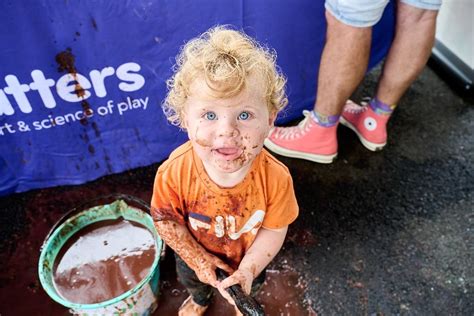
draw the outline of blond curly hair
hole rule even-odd
[[[230,29],[226,26],[218,26],[212,28],[199,36],[192,39],[183,46],[176,59],[176,63],[173,69],[175,74],[167,81],[168,93],[163,103],[163,110],[168,120],[174,125],[183,127],[184,105],[190,93],[190,87],[196,78],[203,78],[208,86],[217,98],[226,98],[234,96],[241,92],[245,86],[248,77],[253,74],[260,76],[264,85],[264,95],[269,113],[276,114],[287,105],[288,101],[285,92],[286,80],[275,63],[276,55],[274,51],[260,45],[254,40],[244,33]]]

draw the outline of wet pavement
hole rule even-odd
[[[472,98],[458,95],[430,69],[426,68],[401,101],[389,124],[389,139],[387,147],[381,152],[373,153],[366,150],[351,131],[341,125],[338,132],[339,157],[332,165],[321,165],[305,161],[279,157],[289,168],[294,178],[295,188],[301,211],[299,218],[291,227],[283,249],[271,265],[266,283],[258,298],[269,315],[441,315],[474,315],[472,288],[474,279],[473,261],[474,159],[474,103]],[[0,198],[0,315],[67,315],[67,310],[52,301],[41,288],[37,276],[37,266],[40,248],[44,238],[54,224],[67,210],[98,196],[118,192],[136,196],[146,201],[150,199],[154,174],[158,164],[99,179],[80,186],[67,186],[33,191]],[[159,308],[153,315],[176,315],[177,308],[187,295],[176,281],[172,257],[167,255],[162,264],[162,297]],[[355,95],[356,100],[373,92],[378,69],[370,74]],[[223,305],[214,307],[208,315],[220,315],[232,309]]]

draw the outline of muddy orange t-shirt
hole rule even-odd
[[[189,231],[200,244],[210,252],[225,260],[230,265],[236,268],[255,239],[259,228],[276,229],[287,226],[295,220],[298,214],[298,207],[295,195],[291,176],[287,168],[264,149],[255,159],[247,175],[242,182],[231,188],[221,188],[209,178],[201,161],[195,153],[189,141],[172,152],[168,160],[160,166],[156,175],[151,205],[154,220],[172,220],[187,226]]]

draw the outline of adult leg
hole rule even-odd
[[[436,20],[438,11],[434,10],[426,10],[414,7],[399,1],[397,8],[397,12],[395,37],[386,59],[376,93],[376,97],[384,103],[390,105],[397,104],[400,99],[412,83],[422,71],[431,53],[435,38]]]
[[[327,28],[326,40],[321,59],[318,80],[318,89],[317,98],[312,112],[304,111],[305,119],[296,127],[273,129],[269,136],[265,141],[265,146],[274,152],[284,156],[304,159],[322,163],[331,163],[337,155],[337,139],[336,135],[339,116],[345,103],[362,79],[367,68],[372,32],[371,26],[363,27],[350,26],[336,19],[330,11],[326,10]]]
[[[437,11],[418,8],[399,1],[397,8],[395,37],[387,56],[377,88],[375,98],[371,100],[369,104],[360,107],[350,101],[346,105],[341,119],[341,123],[352,129],[358,136],[364,146],[368,149],[373,151],[380,150],[385,146],[387,138],[386,126],[392,112],[399,100],[423,69],[429,57],[434,43]]]
[[[318,90],[314,110],[324,116],[340,115],[343,107],[346,101],[360,83],[363,78],[367,68],[369,58],[372,29],[371,27],[356,27],[345,24],[336,19],[330,12],[326,11],[327,27],[326,43],[322,54],[318,79]]]

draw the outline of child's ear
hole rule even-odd
[[[275,121],[277,116],[277,111],[271,111],[269,115],[269,126],[272,127],[273,127]]]

